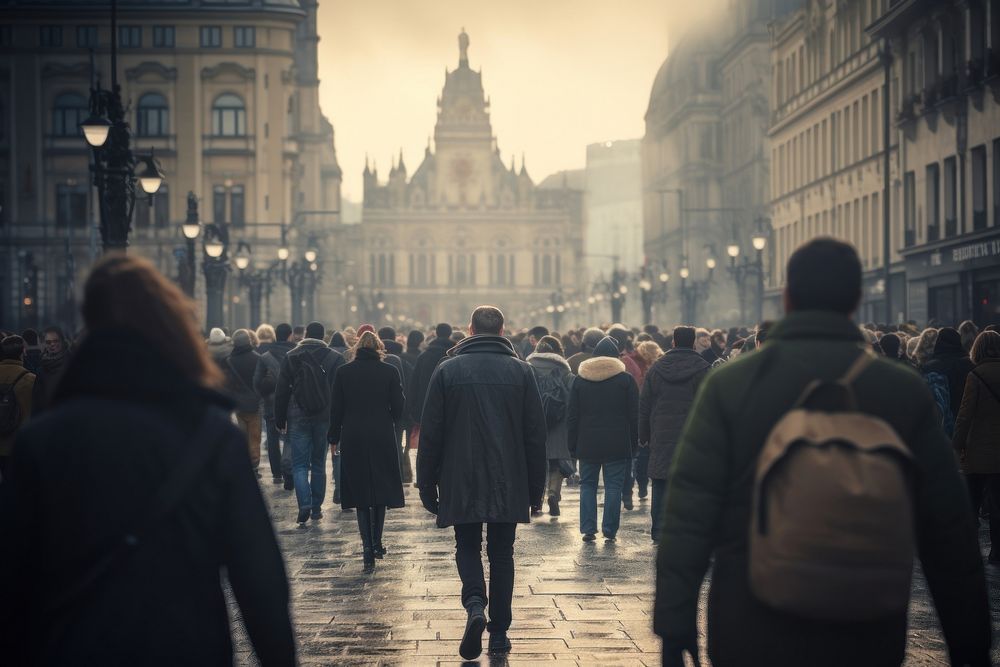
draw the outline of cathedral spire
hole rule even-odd
[[[459,67],[468,67],[468,58],[469,38],[463,27],[459,36],[459,51],[460,49]]]

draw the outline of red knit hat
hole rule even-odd
[[[357,335],[360,337],[363,333],[367,331],[369,332],[376,333],[373,325],[369,324],[365,324],[360,326],[357,331]]]

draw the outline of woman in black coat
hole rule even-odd
[[[295,645],[288,609],[288,587],[281,554],[248,455],[245,438],[229,419],[232,403],[211,388],[223,380],[199,336],[189,301],[147,261],[114,254],[95,267],[85,287],[83,315],[89,333],[68,364],[48,410],[25,426],[14,446],[11,478],[0,485],[0,648],[3,664],[216,665],[233,662],[229,618],[219,570],[224,566],[257,656],[263,665],[295,665]]]
[[[382,361],[385,354],[384,345],[372,331],[365,331],[354,348],[354,360],[338,370],[333,389],[334,410],[330,430],[330,440],[340,445],[341,467],[340,497],[343,510],[355,508],[362,540],[365,567],[369,569],[387,552],[381,544],[386,508],[400,508],[404,506],[401,472],[399,467],[397,429],[402,423],[404,400],[399,373],[395,368]]]
[[[617,345],[612,337],[605,337],[595,348],[593,357],[581,363],[578,376],[571,388],[567,420],[569,452],[580,463],[580,528],[584,541],[594,541],[597,527],[597,489],[598,479],[603,471],[605,491],[602,533],[607,540],[614,540],[619,527],[622,493],[629,467],[638,445],[638,387],[620,359]]]

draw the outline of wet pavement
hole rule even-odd
[[[453,532],[435,528],[433,517],[421,507],[414,487],[406,488],[407,507],[387,512],[384,543],[389,552],[373,574],[362,573],[361,545],[354,512],[344,512],[332,504],[332,486],[328,491],[322,520],[297,528],[294,494],[270,483],[269,475],[261,483],[285,557],[290,582],[293,620],[298,635],[300,663],[307,665],[402,664],[413,665],[461,664],[457,649],[466,622],[454,560]],[[565,489],[560,518],[546,514],[519,528],[515,549],[514,621],[509,634],[514,649],[507,661],[481,659],[481,664],[628,665],[659,665],[660,642],[651,630],[655,552],[649,536],[649,501],[636,502],[634,511],[622,513],[622,527],[615,542],[582,543],[578,528],[578,488]],[[948,665],[947,655],[930,596],[919,575],[914,584],[906,665]],[[238,608],[233,605],[236,664],[256,664],[249,641],[240,626]],[[994,602],[994,622],[998,621],[998,576],[990,572],[991,595]],[[704,634],[705,592],[703,588],[699,625]],[[1000,652],[993,655],[1000,665]]]

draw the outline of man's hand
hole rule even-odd
[[[438,491],[436,486],[427,486],[419,489],[419,497],[424,508],[430,513],[436,516],[439,510]]]
[[[698,646],[696,637],[689,637],[681,639],[672,639],[674,640],[663,639],[662,646],[662,663],[663,667],[685,667],[683,656],[685,652],[690,653],[694,667],[700,667],[700,662]]]

